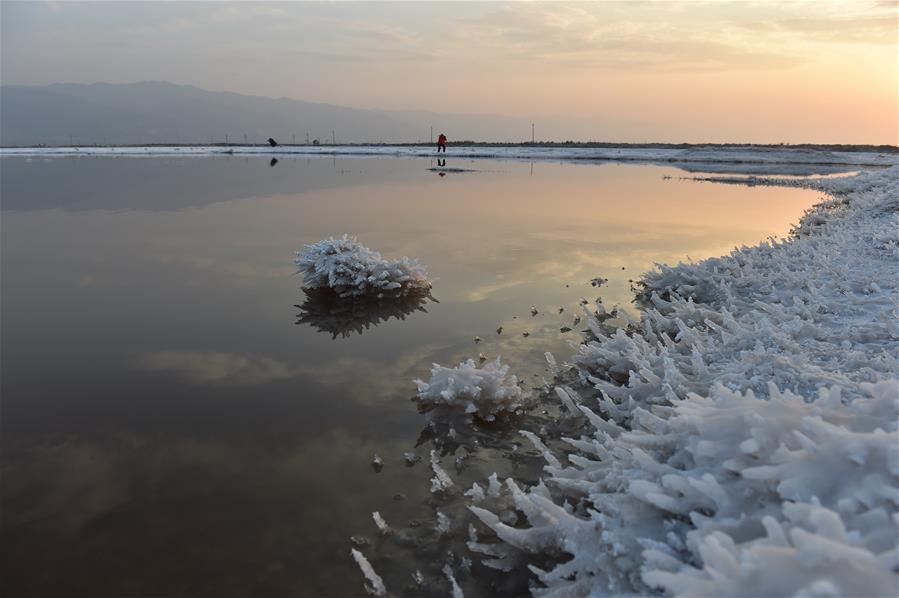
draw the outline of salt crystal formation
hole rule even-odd
[[[435,450],[431,450],[430,455],[431,465],[434,475],[431,479],[431,493],[437,493],[446,492],[454,487],[454,483],[446,471],[442,467],[438,456]]]
[[[444,573],[451,585],[452,594],[452,598],[464,598],[464,594],[457,581],[449,564],[446,564],[443,569]]]
[[[307,288],[329,288],[342,298],[357,296],[398,296],[427,293],[432,288],[425,268],[415,260],[405,257],[395,260],[386,260],[377,252],[365,247],[355,239],[344,235],[341,239],[330,238],[305,246],[305,250],[295,252],[297,273],[303,275],[303,286]]]
[[[372,513],[373,519],[381,535],[390,535],[393,531],[380,514],[380,513],[376,511]]]
[[[423,408],[443,407],[457,409],[470,416],[474,415],[486,421],[494,421],[498,415],[515,412],[522,407],[525,396],[518,383],[518,378],[514,374],[507,379],[509,366],[501,364],[501,360],[499,356],[494,360],[486,363],[480,369],[471,358],[453,369],[433,364],[430,381],[415,380],[418,390],[417,400]]]
[[[365,588],[368,593],[379,598],[387,596],[387,591],[382,579],[375,571],[364,555],[355,549],[351,549],[351,555],[359,566],[366,580]]]
[[[853,177],[772,183],[812,186],[833,196],[808,212],[790,239],[741,248],[724,257],[659,269],[641,279],[642,318],[627,329],[609,333],[594,316],[586,320],[592,335],[573,358],[578,380],[557,391],[571,417],[582,417],[582,431],[568,439],[564,458],[553,455],[535,434],[526,435],[546,459],[545,484],[527,488],[508,479],[504,491],[531,524],[525,529],[508,525],[493,512],[473,505],[470,510],[507,544],[529,553],[566,555],[545,571],[532,567],[539,581],[532,589],[536,596],[589,596],[654,592],[691,596],[877,596],[896,595],[899,534],[899,330],[897,308],[899,242],[899,166]],[[474,501],[484,500],[478,486],[465,493]]]

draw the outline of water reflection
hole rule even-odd
[[[444,177],[449,173],[467,173],[478,172],[478,169],[448,166],[446,158],[436,158],[436,166],[433,158],[430,163],[429,171],[437,173],[440,178]]]
[[[473,455],[483,448],[495,448],[509,451],[514,445],[513,441],[520,441],[521,437],[517,430],[524,429],[538,429],[539,425],[533,427],[538,420],[531,414],[525,414],[525,408],[518,414],[505,414],[492,423],[481,420],[473,420],[458,410],[445,407],[438,407],[427,411],[425,418],[427,422],[419,433],[414,447],[431,446],[442,456],[454,455],[460,448],[468,455]],[[456,461],[455,468],[461,473],[463,461]],[[529,404],[532,408],[536,401],[532,400]],[[419,408],[424,414],[426,410]]]
[[[630,282],[653,263],[716,255],[785,231],[818,196],[808,190],[725,186],[661,179],[680,174],[675,168],[540,164],[532,173],[529,163],[478,162],[476,175],[433,178],[437,160],[337,159],[281,158],[275,169],[264,159],[220,157],[205,159],[66,158],[47,163],[0,159],[1,318],[0,541],[4,595],[362,596],[359,570],[349,557],[350,535],[375,535],[372,510],[419,543],[407,548],[366,547],[366,556],[399,594],[410,579],[407,563],[414,555],[432,557],[435,594],[447,595],[441,568],[446,550],[467,554],[460,535],[437,536],[431,523],[436,507],[453,519],[454,531],[466,532],[464,503],[429,494],[431,448],[462,491],[493,473],[528,477],[543,460],[515,430],[557,426],[552,406],[518,416],[547,419],[467,427],[453,420],[425,422],[411,402],[415,378],[426,376],[431,362],[453,365],[470,357],[502,358],[532,392],[542,387],[548,350],[563,363],[583,330],[579,297],[630,306]],[[389,254],[413,256],[428,264],[440,299],[352,305],[306,294],[299,298],[291,258],[297,247],[346,232]],[[527,590],[526,581],[499,575],[496,592],[515,596]],[[407,469],[402,454],[414,450],[423,461]],[[451,157],[440,168],[451,174],[460,163]],[[372,471],[373,454],[383,457],[383,471]],[[599,275],[610,280],[599,289],[588,282]],[[475,562],[471,576],[488,576]]]
[[[528,593],[529,574],[526,565],[533,565],[545,569],[551,560],[563,555],[529,555],[504,544],[491,532],[484,528],[468,509],[468,505],[476,504],[498,514],[505,523],[515,526],[523,524],[522,518],[501,481],[510,476],[530,484],[538,483],[545,462],[540,452],[519,430],[532,430],[554,450],[559,451],[562,437],[574,437],[581,424],[580,418],[570,416],[546,390],[529,410],[490,422],[470,420],[457,411],[428,412],[428,423],[420,433],[414,451],[406,454],[414,459],[422,455],[422,466],[435,474],[429,481],[430,489],[422,505],[429,513],[421,518],[395,526],[395,531],[366,552],[372,557],[385,559],[378,572],[388,577],[397,578],[397,572],[421,571],[422,575],[420,586],[395,588],[395,595],[413,597],[447,595],[447,584],[443,572],[444,564],[449,565],[466,593],[491,587],[493,596],[520,596]],[[448,488],[434,482],[439,473],[435,466],[452,482]]]
[[[294,305],[300,310],[296,317],[296,325],[307,324],[318,331],[331,334],[332,339],[352,337],[353,333],[361,335],[364,331],[392,319],[405,320],[408,315],[417,312],[428,313],[424,306],[429,302],[439,303],[428,291],[394,296],[386,295],[379,298],[371,297],[341,297],[329,289],[304,289],[305,301],[300,305]]]
[[[277,168],[270,168],[271,161],[226,155],[206,158],[130,158],[80,157],[54,160],[50,163],[24,158],[0,158],[0,206],[5,211],[19,212],[48,209],[59,209],[71,211],[108,210],[172,211],[205,206],[234,199],[270,197],[362,184],[401,180],[422,167],[414,161],[396,160],[393,168],[376,168],[376,159],[347,159],[354,168],[337,170],[323,167],[326,163],[323,159],[281,158]]]

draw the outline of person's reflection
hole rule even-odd
[[[278,159],[273,157],[270,162],[268,166],[273,167],[278,163]]]
[[[437,162],[437,166],[440,167],[445,167],[446,165],[446,160],[444,159],[438,159]]]
[[[304,289],[305,301],[300,305],[295,305],[299,310],[295,324],[308,324],[320,332],[331,333],[332,339],[350,337],[354,333],[361,335],[365,330],[394,318],[405,321],[406,316],[414,312],[427,312],[424,305],[429,301],[438,302],[427,292],[397,296],[341,298],[329,289]]]

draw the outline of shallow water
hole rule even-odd
[[[786,232],[818,195],[806,190],[726,185],[679,180],[684,172],[668,167],[447,160],[446,172],[433,161],[372,158],[259,159],[261,158],[84,158],[0,160],[0,237],[2,241],[0,427],[2,591],[7,595],[86,596],[204,596],[363,595],[362,578],[349,556],[351,535],[376,536],[370,513],[377,510],[395,527],[433,516],[427,502],[427,438],[417,450],[425,461],[406,469],[401,454],[414,448],[425,422],[409,399],[432,362],[453,364],[471,355],[501,356],[529,386],[540,387],[546,350],[563,360],[579,337],[571,321],[581,297],[631,309],[630,281],[655,263],[709,257]],[[407,255],[421,259],[435,279],[432,302],[357,333],[316,303],[297,316],[306,299],[292,270],[293,251],[327,236],[348,233],[388,257]],[[363,549],[379,570],[390,569],[393,557],[376,546]],[[474,472],[507,471],[484,450]],[[369,464],[375,452],[386,462],[379,474]],[[588,282],[599,275],[610,281],[598,290]]]

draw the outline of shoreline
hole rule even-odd
[[[884,153],[899,154],[899,146],[883,144],[771,143],[706,143],[628,142],[564,141],[560,142],[552,141],[514,142],[460,140],[449,144],[454,147],[556,148],[651,149],[676,149],[680,150],[700,148],[725,150],[739,148],[762,150],[829,151]],[[119,148],[166,147],[213,147],[230,148],[245,147],[268,148],[270,144],[262,143],[218,143],[128,143],[114,144],[104,143],[74,144],[24,144],[4,146],[0,145],[0,149],[27,149],[44,148],[48,149],[74,147]],[[425,147],[434,148],[435,142],[420,142],[348,142],[339,144],[333,143],[283,143],[277,147],[288,148],[329,147],[366,147],[385,148],[408,147]]]
[[[840,178],[810,179],[759,178],[755,183],[813,188],[826,195],[803,215],[787,240],[771,240],[698,262],[664,266],[643,274],[636,293],[641,315],[622,328],[613,325],[601,303],[584,308],[586,335],[564,364],[546,354],[554,379],[540,396],[547,419],[517,423],[525,445],[493,466],[500,472],[513,462],[511,477],[480,479],[465,493],[433,497],[438,518],[456,530],[440,576],[429,561],[411,561],[425,571],[474,595],[502,579],[503,587],[537,596],[660,595],[889,595],[899,582],[899,311],[899,166]],[[376,568],[385,567],[387,587],[397,590],[404,573],[379,560],[380,549],[372,555]],[[538,461],[521,468],[527,454]]]
[[[266,159],[287,158],[334,158],[338,157],[438,159],[454,161],[492,160],[522,162],[552,162],[578,164],[623,164],[671,166],[689,172],[714,174],[785,175],[803,176],[845,173],[864,169],[889,167],[899,162],[899,149],[885,153],[872,151],[836,151],[824,148],[812,149],[787,146],[712,146],[666,147],[648,146],[488,145],[451,146],[449,153],[437,155],[431,146],[406,145],[401,146],[351,145],[339,146],[240,146],[201,145],[197,146],[129,146],[0,148],[0,158],[48,159],[68,157],[112,157],[135,158],[170,157],[257,157]]]
[[[899,166],[849,177],[811,180],[760,178],[754,183],[809,187],[828,195],[805,214],[789,240],[736,249],[727,256],[659,268],[643,275],[641,320],[626,331],[603,328],[602,313],[587,314],[592,339],[580,345],[567,369],[570,382],[555,389],[580,432],[562,440],[533,438],[534,447],[546,457],[544,484],[527,488],[507,479],[504,495],[492,504],[471,506],[472,513],[506,545],[528,555],[561,552],[574,558],[535,574],[543,587],[533,593],[573,595],[662,591],[669,595],[787,595],[825,589],[839,595],[878,595],[896,589],[895,548],[899,539],[899,466],[896,398],[899,394],[899,327],[896,323],[899,251]],[[510,507],[524,513],[531,527],[507,526],[494,514]]]

